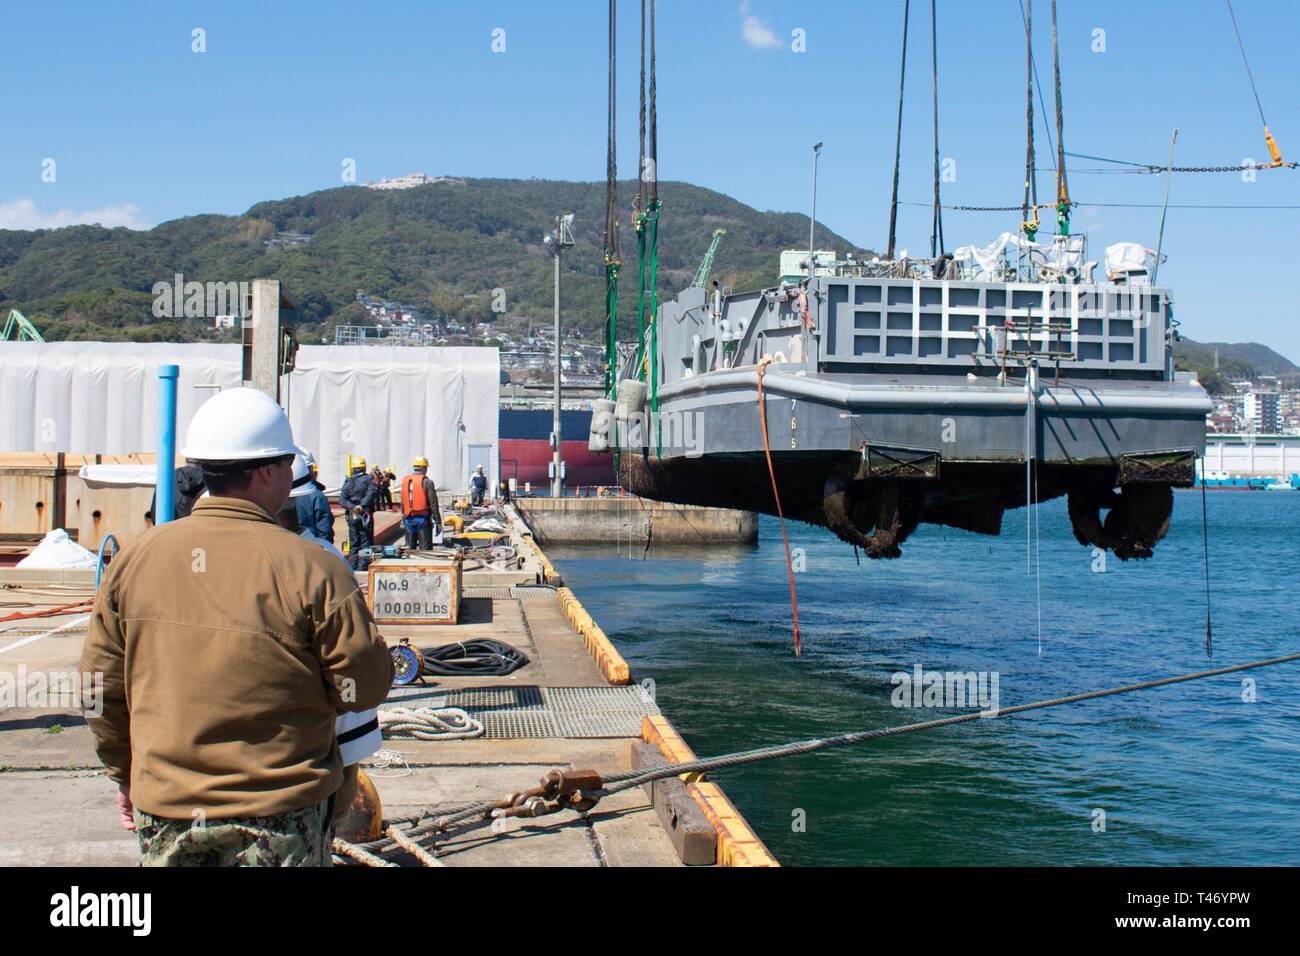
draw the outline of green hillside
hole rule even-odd
[[[242,216],[199,215],[163,223],[148,231],[81,226],[54,230],[0,231],[0,315],[18,307],[41,329],[47,339],[172,340],[230,339],[229,331],[214,333],[202,319],[155,319],[152,286],[182,273],[186,282],[238,282],[264,277],[278,278],[299,304],[303,341],[332,336],[334,324],[370,324],[355,298],[358,290],[418,307],[431,318],[475,322],[491,319],[491,290],[503,288],[509,324],[550,319],[553,264],[541,240],[556,213],[574,212],[576,246],[564,254],[566,319],[589,333],[602,325],[604,285],[602,250],[604,183],[473,179],[390,191],[345,187],[255,205]],[[719,193],[682,183],[661,183],[659,295],[670,296],[689,283],[716,227],[728,230],[715,260],[714,277],[739,290],[775,283],[780,249],[807,243],[807,216],[796,213],[760,212]],[[624,263],[620,284],[624,331],[632,327],[636,294],[635,237],[625,215],[621,225]],[[310,244],[268,247],[266,241],[282,231],[311,235]],[[818,245],[846,252],[861,250],[819,226]],[[622,183],[620,209],[629,209],[636,183]]]
[[[1300,367],[1267,346],[1257,343],[1203,343],[1184,338],[1175,344],[1175,360],[1177,369],[1196,372],[1200,381],[1211,394],[1222,394],[1230,391],[1230,382],[1235,380],[1254,379],[1261,375],[1274,375],[1286,378],[1300,376]],[[1214,368],[1216,349],[1218,353],[1218,369]]]

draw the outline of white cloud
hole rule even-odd
[[[89,224],[98,224],[107,228],[124,227],[136,230],[147,230],[152,226],[141,218],[141,210],[135,204],[127,203],[78,212],[73,210],[63,209],[48,213],[41,212],[32,199],[21,199],[7,203],[0,203],[0,229],[24,230],[61,228],[74,225]]]
[[[781,46],[781,42],[777,37],[772,28],[756,15],[751,14],[748,0],[741,4],[742,23],[741,36],[747,44],[755,49],[772,49]]]

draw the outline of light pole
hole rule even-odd
[[[809,275],[811,279],[815,274],[814,238],[817,188],[818,160],[823,143],[818,141],[813,147],[812,203],[810,218],[809,261]]]
[[[574,213],[555,217],[555,229],[545,237],[544,242],[552,252],[554,257],[554,367],[552,449],[553,453],[551,483],[551,497],[560,497],[563,493],[561,446],[561,318],[560,309],[561,277],[561,255],[563,248],[574,245],[571,229],[574,219]]]

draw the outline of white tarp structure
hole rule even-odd
[[[440,489],[465,490],[475,464],[483,464],[491,482],[497,474],[499,355],[497,348],[427,347],[303,346],[298,351],[295,370],[283,382],[281,399],[288,411],[297,444],[314,452],[324,482],[330,490],[339,487],[349,452],[405,475],[417,453],[429,457],[430,475]],[[238,344],[205,344],[65,342],[56,343],[0,342],[0,450],[116,454],[157,451],[160,364],[178,364],[177,446],[183,446],[187,425],[198,407],[220,387],[240,386],[241,356]]]
[[[1091,282],[1089,264],[1085,262],[1085,241],[1083,236],[1055,236],[1045,242],[1031,241],[1014,233],[1004,232],[994,241],[982,248],[971,244],[954,249],[953,257],[975,281],[1003,281],[1003,273],[1008,249],[1037,254],[1036,262],[1061,273],[1072,270],[1086,282]]]
[[[1108,276],[1113,279],[1129,278],[1135,275],[1143,275],[1150,272],[1155,255],[1154,250],[1148,249],[1139,243],[1129,242],[1120,242],[1108,246],[1105,251],[1105,265]]]

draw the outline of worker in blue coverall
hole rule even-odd
[[[299,527],[309,531],[317,537],[332,544],[334,540],[334,519],[327,499],[319,482],[315,481],[315,463],[309,452],[303,455],[308,462],[310,491],[301,493],[291,500],[296,509]]]
[[[357,457],[353,462],[351,475],[343,485],[340,494],[339,501],[345,512],[349,533],[349,545],[348,562],[354,571],[367,571],[370,558],[360,553],[373,545],[373,515],[378,490],[371,476],[367,473],[365,460]]]
[[[482,465],[477,465],[475,472],[471,479],[472,505],[477,507],[483,505],[488,485],[487,479],[484,473]]]

